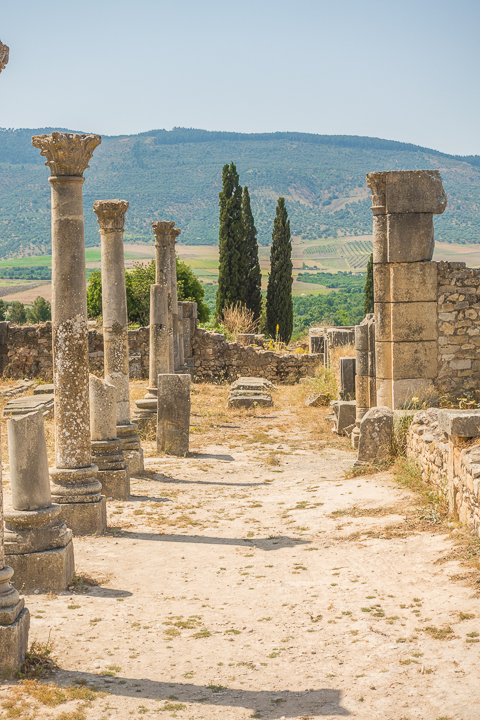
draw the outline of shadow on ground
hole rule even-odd
[[[244,547],[255,547],[267,551],[276,550],[310,544],[311,540],[305,540],[283,536],[262,539],[238,538],[228,538],[204,536],[193,536],[178,534],[168,534],[137,532],[132,532],[120,529],[116,534],[119,537],[128,539],[156,541],[168,543],[171,542],[201,544],[224,545],[232,545]]]

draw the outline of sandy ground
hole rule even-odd
[[[132,497],[128,502],[108,501],[109,530],[104,537],[75,538],[76,572],[87,584],[59,595],[31,595],[25,599],[32,614],[30,640],[53,640],[58,669],[48,680],[51,695],[39,695],[38,687],[6,682],[0,685],[0,717],[94,720],[142,715],[197,720],[356,718],[363,720],[476,720],[480,719],[479,600],[471,584],[451,577],[466,575],[459,561],[444,560],[454,545],[449,534],[426,521],[418,522],[418,497],[394,481],[390,472],[354,477],[350,473],[354,457],[345,440],[334,437],[325,421],[326,409],[305,409],[301,386],[279,389],[274,409],[255,414],[224,410],[227,388],[204,385],[193,388],[191,457],[180,459],[157,456],[152,443],[145,443],[147,473],[132,480]],[[55,686],[76,686],[86,695],[79,701],[54,692]],[[142,395],[144,384],[135,383],[133,397]]]

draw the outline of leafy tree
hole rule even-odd
[[[88,317],[93,318],[99,317],[102,313],[102,293],[101,270],[94,270],[90,276],[87,288],[87,311]]]
[[[364,315],[374,312],[374,296],[373,273],[373,254],[371,254],[367,266],[367,273],[365,285],[364,290],[365,299],[364,304]]]
[[[239,178],[234,162],[224,165],[222,176],[222,190],[219,194],[220,218],[219,241],[219,267],[218,286],[216,304],[216,316],[218,320],[222,315],[224,308],[238,302],[245,303],[246,260],[245,255],[242,216],[242,189],[239,183]]]
[[[246,267],[247,273],[245,280],[245,293],[244,295],[246,307],[252,311],[255,320],[259,320],[261,315],[262,307],[261,282],[261,273],[258,255],[257,231],[255,227],[248,188],[246,185],[243,189],[242,204],[242,218],[244,237]]]
[[[289,343],[293,328],[292,278],[291,243],[290,224],[284,198],[280,197],[277,202],[276,215],[272,235],[272,243],[270,257],[270,271],[267,289],[267,320],[268,332],[273,339],[277,337],[285,343]]]
[[[205,291],[202,285],[189,266],[176,256],[177,278],[177,292],[179,300],[194,301],[197,303],[198,320],[203,323],[209,320],[210,310],[204,301]]]
[[[27,316],[26,315],[26,310],[24,304],[18,301],[13,301],[10,306],[8,310],[5,318],[13,324],[21,325],[26,323]]]
[[[37,324],[51,319],[51,304],[41,296],[37,296],[31,308],[27,309],[27,321],[32,324]]]
[[[150,286],[155,283],[155,260],[150,261],[147,265],[140,262],[135,262],[132,270],[126,274],[129,275],[129,284],[127,288],[127,309],[129,322],[138,323],[142,326],[148,326],[150,321],[149,317],[150,311]]]
[[[9,306],[7,302],[1,299],[0,300],[0,321],[5,321],[6,319],[6,314]]]

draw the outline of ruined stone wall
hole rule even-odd
[[[465,263],[451,262],[438,262],[438,371],[435,383],[439,392],[461,397],[478,389],[480,380],[480,270],[467,268]]]
[[[447,435],[439,425],[439,414],[445,411],[432,408],[425,411],[416,412],[410,427],[407,444],[407,456],[417,462],[421,468],[424,482],[433,488],[439,497],[447,501],[452,517],[465,524],[480,536],[480,445],[475,437],[468,442],[459,442],[453,437]]]
[[[313,375],[319,360],[318,355],[285,353],[278,353],[232,342],[227,342],[223,334],[209,332],[202,329],[197,329],[193,343],[194,375],[197,380],[204,381],[233,381],[242,376],[252,376],[266,378],[274,382],[287,383],[297,382],[301,377]]]

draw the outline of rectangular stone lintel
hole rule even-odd
[[[476,437],[480,436],[480,410],[443,409],[438,412],[439,427],[450,436],[459,437]]]

